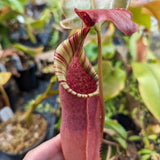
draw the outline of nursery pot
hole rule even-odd
[[[22,160],[28,151],[32,150],[33,149],[45,141],[45,139],[46,135],[43,139],[40,139],[42,140],[38,142],[38,143],[24,151],[24,152],[20,154],[16,154],[6,153],[2,152],[3,156],[4,154],[4,159],[3,160],[7,159],[8,160],[9,157],[9,160]],[[1,155],[1,151],[0,153]]]
[[[3,158],[3,160],[22,160],[26,154],[26,153],[39,145],[47,139],[49,132],[49,127],[48,122],[46,118],[47,117],[45,117],[41,114],[40,114],[45,120],[47,124],[45,135],[44,134],[43,138],[34,145],[26,149],[21,153],[16,153],[18,154],[13,153],[5,152],[0,151],[0,159]],[[40,113],[35,113],[38,114]]]
[[[12,82],[13,79],[12,79],[10,80],[9,81],[6,85],[5,83],[4,87],[5,91],[9,99],[10,105],[10,106],[14,112],[15,110],[15,98],[16,94],[14,93],[13,95],[13,87],[12,89],[13,85],[12,87],[13,83],[12,85],[13,80]]]
[[[133,121],[128,115],[124,115],[123,113],[119,113],[119,114],[114,115],[111,117],[114,121],[115,120],[124,127],[127,131],[132,130],[136,131],[136,126]]]
[[[18,71],[20,75],[20,77],[15,77],[16,82],[18,86],[21,91],[31,91],[29,90],[33,89],[37,88],[38,85],[37,82],[36,73],[35,75],[36,71],[36,66],[35,64],[31,64],[27,69],[19,70]]]

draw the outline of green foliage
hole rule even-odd
[[[52,48],[56,48],[59,42],[59,37],[60,39],[59,35],[59,31],[55,30],[53,30],[51,36],[50,40],[48,45],[52,47]]]
[[[124,103],[125,105],[126,101],[125,103],[126,99],[121,97],[123,96],[122,94],[106,101],[105,103],[105,107],[106,113],[105,115],[108,117],[113,117],[111,116],[116,115],[122,113],[126,115],[128,114],[128,111],[126,109]]]
[[[111,119],[107,117],[105,117],[105,128],[110,129],[115,132],[113,133],[112,134],[112,138],[118,142],[119,142],[119,143],[125,150],[127,147],[127,143],[126,138],[127,140],[127,133],[125,129],[118,123]]]
[[[24,13],[24,3],[21,3],[24,1],[14,0],[8,0],[9,6],[13,9],[21,13]]]
[[[53,108],[49,103],[43,104],[41,103],[37,105],[36,111],[38,111],[40,113],[45,113],[46,111],[46,113],[50,112],[50,114],[53,110]],[[34,100],[30,100],[25,106],[24,104],[24,110],[27,111],[30,107]],[[41,95],[37,95],[35,99],[38,99],[40,96]]]
[[[134,33],[128,40],[128,45],[130,52],[129,52],[131,56],[133,61],[135,61],[137,57],[136,41],[140,38],[140,33],[138,32]]]
[[[125,129],[118,123],[113,120],[108,118],[109,117],[105,117],[105,124],[106,128],[114,130],[114,131],[122,137],[126,139],[127,137],[127,133]]]
[[[0,24],[5,25],[7,28],[7,21],[10,21],[16,18],[19,13],[18,12],[11,9],[7,8],[5,11],[0,14]]]
[[[138,100],[140,103],[144,104],[143,100],[140,94],[138,87],[138,82],[136,78],[135,78],[133,74],[128,77],[127,78],[126,82],[126,86],[124,90],[125,93],[129,93],[131,95],[136,99],[134,100]]]
[[[152,135],[148,135],[148,139],[154,141],[156,141],[158,137],[157,135],[153,134]]]
[[[4,7],[10,7],[14,10],[20,13],[24,13],[24,5],[25,5],[27,1],[25,0],[1,0],[0,3],[0,9],[2,9]]]
[[[102,44],[102,57],[105,59],[110,59],[114,57],[115,53],[115,47],[113,43],[112,42],[111,40],[109,43],[106,43]]]
[[[112,98],[112,99],[106,101],[105,103],[105,107],[106,113],[104,114],[108,117],[112,117],[112,116],[117,114],[118,112],[116,106],[115,108],[116,98]]]
[[[43,48],[43,46],[41,46],[37,48],[29,47],[21,44],[15,43],[13,46],[14,48],[18,50],[28,54],[32,57],[36,56],[37,54],[42,52]]]
[[[26,28],[27,35],[30,39],[32,43],[36,43],[35,30],[37,31],[41,31],[44,27],[44,26],[50,22],[51,18],[55,20],[55,23],[59,24],[60,18],[61,20],[62,13],[60,5],[60,1],[54,0],[47,2],[48,3],[48,7],[42,11],[40,17],[37,19],[33,18],[35,17],[30,17],[24,12],[25,6],[27,2],[26,0],[3,0],[5,1],[0,1],[0,9],[3,9],[1,14],[0,15],[0,26],[1,24],[9,30],[6,35],[5,32],[0,36],[2,36],[3,34],[2,41],[4,41],[5,37],[8,37],[8,40],[10,43],[11,39],[9,35],[9,32],[12,32],[12,29],[14,25],[20,25],[20,24],[16,22],[18,21],[17,16],[19,16],[23,17],[24,21],[23,23]],[[8,46],[7,44],[4,46]],[[1,42],[3,43],[5,42]],[[5,8],[6,7],[8,8]],[[1,37],[0,38],[1,40]],[[5,41],[6,43],[6,40]]]
[[[142,13],[142,7],[135,7],[131,8],[130,6],[129,10],[132,12],[133,16],[133,21],[139,24],[139,25],[143,25],[144,26],[148,29],[152,28],[151,27],[151,16],[147,15]]]
[[[37,42],[35,37],[32,32],[32,26],[30,24],[26,24],[28,35],[32,43],[36,43]]]
[[[52,0],[51,3],[52,1],[52,6],[51,6],[53,14],[54,14],[55,21],[58,25],[61,19],[62,19],[62,15],[61,4],[59,0],[54,1],[56,0]]]
[[[145,154],[141,156],[141,159],[144,160],[148,160],[152,157],[151,156],[150,154]]]
[[[10,80],[11,76],[11,73],[9,72],[0,72],[0,86],[4,86],[6,84],[8,84],[6,83]],[[0,92],[1,94],[1,89]]]
[[[157,153],[154,151],[150,149],[144,149],[146,148],[142,149],[137,153],[140,155],[140,156],[142,160],[146,160],[155,159],[156,160],[157,159],[158,160],[160,158],[158,153]],[[153,157],[154,157],[154,158],[153,159]]]
[[[112,64],[108,61],[103,61],[102,64],[103,83],[103,89],[104,95],[104,99],[107,100],[119,94],[123,89],[125,85],[126,73],[122,69],[118,68],[113,68]],[[95,66],[96,72],[98,67],[99,66]]]
[[[91,62],[96,60],[98,58],[98,54],[96,53],[98,53],[98,49],[97,44],[93,39],[86,47],[85,45],[85,52],[87,56]]]
[[[59,20],[60,21],[62,17],[62,13],[60,1],[58,0],[52,0],[47,2],[48,6],[45,10],[44,8],[44,11],[41,13],[40,20],[44,21],[45,23],[49,23],[49,22],[53,15],[56,24],[59,24]]]
[[[143,100],[146,105],[152,114],[160,121],[160,85],[160,64],[158,63],[140,63],[134,62],[132,65],[133,71],[135,76],[138,80],[139,84],[139,90]]]
[[[58,121],[54,126],[56,129],[60,131],[61,120],[61,116],[58,120]]]
[[[87,56],[91,62],[95,61],[98,57],[98,47],[96,42],[94,41],[96,40],[91,40],[93,41],[89,41],[91,42],[85,46],[85,52]],[[103,59],[107,60],[113,58],[113,57],[115,54],[115,47],[113,43],[111,42],[113,41],[109,41],[102,44],[102,55]]]
[[[4,26],[5,25],[1,25],[0,23],[0,42],[2,42],[2,46],[3,44],[4,48],[6,48],[10,45],[9,36],[8,38],[9,32],[9,28]],[[7,35],[7,36],[6,37],[6,35]]]
[[[25,16],[26,15],[22,16],[24,19],[24,25],[30,25],[31,29],[33,29],[33,28],[39,31],[43,29],[44,25],[46,24],[44,20],[42,19],[35,19],[31,17]]]
[[[132,136],[131,136],[127,139],[130,141],[139,141],[141,139],[140,136],[134,135]]]
[[[48,103],[47,102],[44,106],[42,103],[38,105],[36,110],[41,113],[45,113],[46,111],[46,113],[50,112],[50,114],[53,110],[53,107]]]

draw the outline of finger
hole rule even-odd
[[[29,151],[23,160],[64,160],[63,157],[61,148],[60,135],[57,135],[57,136],[41,144],[41,145],[30,151]],[[57,159],[54,158],[58,157],[57,158]]]

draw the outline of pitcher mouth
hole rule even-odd
[[[60,86],[61,85],[68,92],[78,97],[85,98],[91,97],[97,95],[99,95],[99,91],[98,76],[96,72],[91,64],[88,59],[84,51],[83,46],[84,41],[86,36],[90,29],[91,28],[83,28],[83,29],[67,39],[63,42],[60,45],[57,49],[54,54],[54,64],[55,72],[58,78]],[[75,70],[74,65],[77,65],[77,63],[80,70]],[[78,84],[80,83],[84,83],[82,85]],[[75,61],[76,57],[77,59],[75,63]],[[83,86],[86,85],[86,88]],[[72,66],[72,67],[69,66],[73,65]],[[82,90],[80,89],[83,88]]]
[[[60,77],[58,74],[59,83],[67,92],[80,98],[87,98],[92,97],[98,95],[99,95],[99,89],[98,76],[95,71],[93,67],[90,64],[90,68],[89,66],[86,71],[85,67],[84,69],[81,63],[79,58],[78,57],[76,58],[73,57],[71,62],[67,68],[64,72],[60,72],[63,73]],[[89,84],[85,87],[86,86],[82,86],[86,84],[84,83]],[[77,59],[79,60],[79,64],[78,65]],[[80,68],[81,66],[81,70],[76,70]],[[77,76],[76,72],[77,73],[80,76]],[[85,76],[81,78],[82,75],[84,75]],[[82,79],[80,82],[80,78]],[[76,69],[74,68],[79,67]],[[74,65],[76,64],[77,66]],[[58,72],[57,70],[56,73]],[[82,72],[80,73],[77,72]],[[84,56],[86,56],[85,54]],[[83,68],[83,72],[82,70]],[[81,83],[83,84],[80,84]],[[85,90],[87,91],[84,91]],[[87,93],[84,93],[85,92]]]
[[[98,89],[94,92],[93,93],[85,94],[78,93],[71,89],[66,82],[61,82],[60,84],[62,85],[65,90],[67,90],[67,92],[72,94],[80,98],[87,98],[92,97],[98,95],[99,95],[99,90]]]
[[[66,82],[69,88],[67,91],[76,96],[85,98],[93,96],[98,94],[98,81],[97,74],[94,78],[95,74],[91,75],[84,69],[82,65],[79,61],[78,57],[74,57],[71,62],[67,70],[66,78]]]

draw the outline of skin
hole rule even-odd
[[[62,150],[61,147],[60,134],[55,137],[43,143],[34,149],[28,152],[24,158],[23,160],[65,160],[63,156]]]

